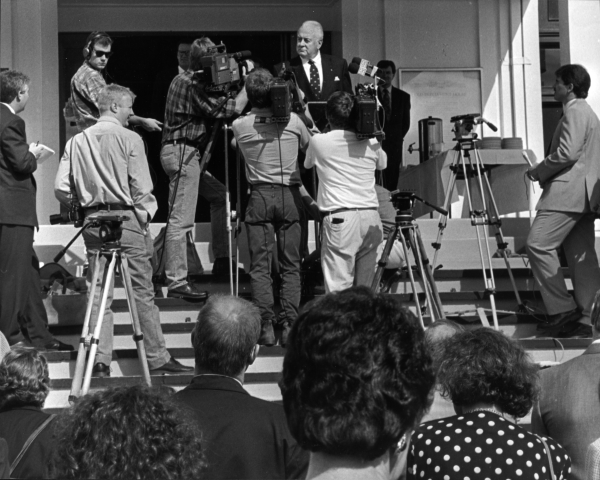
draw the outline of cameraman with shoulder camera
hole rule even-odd
[[[386,169],[387,156],[375,138],[360,140],[353,126],[356,116],[355,100],[353,96],[345,92],[335,92],[328,98],[326,113],[332,131],[314,136],[307,151],[305,168],[316,166],[319,182],[317,203],[324,217],[322,234],[321,261],[327,293],[348,288],[354,285],[370,286],[374,275],[378,247],[382,240],[382,226],[378,211],[378,200],[375,188],[375,170]]]
[[[297,316],[301,293],[300,260],[302,197],[307,194],[302,186],[297,159],[299,149],[306,151],[311,136],[302,120],[293,112],[285,122],[273,117],[271,89],[274,82],[273,76],[266,69],[256,69],[249,74],[246,80],[246,90],[253,109],[248,114],[237,119],[232,125],[233,133],[245,159],[247,180],[251,188],[251,194],[246,212],[245,221],[251,260],[250,273],[253,299],[259,308],[262,319],[262,329],[259,344],[272,346],[275,342],[273,327],[276,318],[273,309],[273,288],[271,275],[274,235],[277,239],[278,259],[282,281],[281,288],[281,302],[282,310],[277,321],[283,328],[281,344],[285,344],[291,324]]]
[[[226,193],[224,185],[207,171],[203,175],[199,164],[210,133],[211,120],[232,117],[243,110],[248,101],[243,88],[234,99],[204,91],[209,84],[202,71],[202,57],[209,55],[216,45],[208,38],[203,37],[193,42],[190,54],[190,69],[175,77],[170,86],[167,98],[161,154],[161,163],[170,180],[169,191],[169,217],[165,237],[165,270],[169,297],[196,299],[206,298],[206,293],[198,291],[187,279],[188,274],[186,240],[186,233],[193,229],[198,193],[211,203],[212,246],[214,257],[213,274],[229,274],[228,234],[226,228]]]
[[[122,215],[129,217],[122,224],[121,250],[127,256],[136,306],[143,335],[149,368],[152,373],[182,373],[194,370],[177,362],[167,351],[160,323],[159,311],[154,302],[151,259],[153,249],[152,238],[148,229],[149,223],[157,208],[157,203],[151,192],[153,187],[143,143],[138,134],[126,128],[133,113],[134,94],[127,88],[113,84],[103,88],[98,97],[100,116],[97,123],[72,138],[66,145],[55,182],[55,195],[62,204],[71,206],[78,200],[87,224],[91,215],[96,217]],[[113,338],[113,316],[111,308],[113,284],[111,284],[92,375],[101,377],[110,376]],[[88,286],[92,279],[96,252],[101,249],[103,243],[99,235],[99,228],[86,228],[83,235],[89,261]],[[89,331],[93,331],[99,305],[100,287],[96,291],[95,305]],[[101,256],[100,261],[103,266],[107,259]]]

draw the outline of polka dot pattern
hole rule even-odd
[[[315,64],[314,60],[309,60],[310,68],[310,83],[311,89],[316,97],[320,98],[321,91],[320,82],[320,77],[318,69]]]
[[[436,421],[421,425],[415,432],[408,461],[408,479],[434,479],[449,478],[453,480],[489,479],[546,479],[548,458],[544,446],[535,435],[491,412],[473,412]],[[557,480],[569,478],[571,462],[564,449],[551,439],[546,439],[549,447]]]

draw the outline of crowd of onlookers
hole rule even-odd
[[[241,298],[213,295],[200,312],[191,338],[195,356],[195,375],[191,383],[178,393],[167,387],[124,386],[91,392],[55,416],[42,411],[50,389],[47,359],[36,349],[19,347],[4,351],[0,366],[0,477],[26,478],[255,479],[302,478],[315,479],[475,479],[482,478],[567,479],[599,479],[600,438],[600,308],[595,307],[592,317],[594,341],[582,356],[541,372],[519,343],[490,328],[467,329],[443,319],[423,331],[414,315],[392,297],[374,293],[366,287],[357,287],[321,297],[303,307],[289,334],[280,383],[284,406],[254,397],[243,388],[246,369],[257,359],[261,323],[259,309]],[[518,425],[532,411],[532,428]]]

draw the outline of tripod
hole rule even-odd
[[[445,317],[441,301],[433,275],[432,267],[427,256],[418,225],[415,220],[413,214],[414,201],[418,200],[433,208],[441,214],[447,214],[448,212],[418,197],[412,192],[397,192],[392,192],[392,201],[398,211],[395,220],[396,224],[393,231],[389,234],[380,259],[377,264],[376,272],[372,284],[372,289],[376,292],[380,290],[380,283],[394,243],[397,238],[401,241],[408,274],[419,320],[424,329],[423,313],[418,296],[412,267],[409,260],[409,246],[412,251],[422,290],[425,294],[427,303],[430,307],[430,314],[433,322]]]
[[[470,134],[473,123],[462,126],[464,120],[473,120],[472,115],[452,118],[455,119],[457,143],[453,150],[457,153],[450,169],[452,173],[448,181],[444,205],[444,209],[448,210],[458,174],[462,173],[465,180],[465,188],[467,195],[471,225],[475,226],[482,273],[485,286],[485,291],[489,296],[495,330],[499,329],[495,299],[496,287],[490,249],[486,234],[485,227],[489,225],[494,227],[498,251],[504,260],[507,270],[518,304],[518,312],[526,314],[527,310],[520,297],[508,258],[510,253],[502,232],[501,221],[488,177],[488,169],[483,163],[478,150],[474,143],[477,134]],[[447,211],[446,214],[440,214],[437,240],[433,245],[435,249],[433,265],[435,269],[437,257],[448,216]],[[477,187],[481,201],[481,209],[475,209],[473,198],[469,184],[469,178],[477,178]],[[477,310],[484,325],[489,324],[481,308]],[[489,198],[490,213],[486,196]],[[482,241],[485,245],[485,253],[482,245]],[[465,127],[467,133],[461,132]],[[480,231],[480,226],[483,230],[483,235]],[[474,153],[472,157],[470,152]]]
[[[133,338],[136,344],[140,364],[145,382],[150,387],[151,381],[144,344],[134,297],[127,257],[122,251],[119,239],[104,242],[100,251],[95,254],[94,266],[91,285],[81,337],[79,343],[76,365],[69,398],[71,404],[78,396],[87,394],[90,387],[92,371],[97,350],[109,291],[117,268],[119,268],[123,279],[128,307],[134,332]],[[90,334],[89,326],[95,301],[96,288],[100,272],[100,257],[106,257],[106,262],[100,292],[100,304],[97,310],[97,319],[94,331]],[[87,225],[97,226],[103,219],[97,218]],[[86,366],[86,353],[88,354]]]

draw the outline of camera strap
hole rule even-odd
[[[70,165],[69,172],[69,181],[71,197],[71,202],[78,200],[73,173],[73,158],[74,142],[76,135],[71,140],[70,154],[69,161]]]

